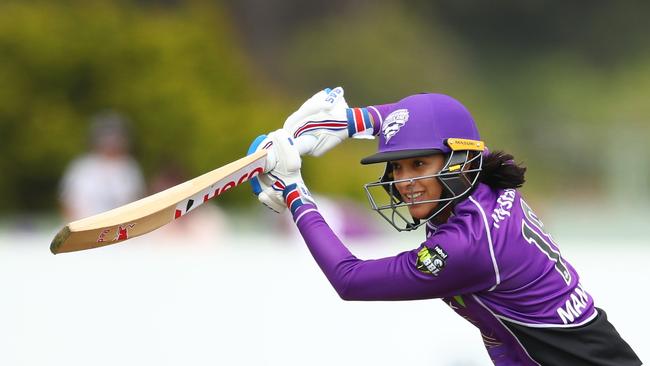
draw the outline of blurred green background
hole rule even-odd
[[[648,360],[647,318],[637,316],[636,306],[650,301],[644,285],[650,277],[647,231],[650,197],[650,41],[650,1],[540,1],[416,0],[408,1],[220,0],[0,0],[0,287],[6,300],[0,302],[0,365],[268,365],[397,364],[483,365],[489,362],[477,331],[440,301],[354,303],[339,300],[305,248],[288,215],[274,215],[257,203],[247,187],[235,188],[184,219],[122,245],[52,257],[48,244],[65,219],[59,201],[62,174],[72,161],[88,151],[91,120],[99,111],[114,110],[130,120],[131,153],[141,166],[149,188],[159,175],[172,170],[187,179],[242,157],[255,136],[281,127],[285,118],[314,93],[326,87],[343,86],[351,107],[387,103],[423,91],[450,93],[470,109],[489,148],[508,151],[529,168],[523,193],[561,245],[562,253],[581,274],[581,282],[642,359]],[[302,172],[330,225],[366,229],[372,226],[362,185],[379,177],[382,167],[362,167],[357,162],[376,148],[375,141],[349,140],[321,158],[305,158]],[[355,239],[334,228],[359,258],[375,258],[414,248],[422,233],[399,234],[382,222],[377,231]],[[414,327],[409,314],[434,314],[433,327]],[[424,352],[413,352],[413,341],[422,342],[422,330],[433,335]],[[358,202],[361,208],[336,203]]]
[[[472,112],[490,149],[505,149],[530,168],[524,192],[538,202],[560,198],[567,201],[644,205],[650,197],[650,160],[646,148],[650,133],[650,52],[648,15],[650,3],[639,1],[595,1],[585,5],[578,2],[514,1],[490,2],[475,1],[260,1],[7,1],[0,2],[0,216],[56,212],[59,181],[66,164],[86,150],[89,118],[99,110],[116,109],[132,120],[132,152],[149,178],[172,161],[194,176],[242,156],[254,136],[280,127],[286,117],[308,97],[322,88],[342,85],[351,107],[392,102],[419,91],[445,92],[461,100]],[[306,158],[304,174],[309,187],[320,193],[364,200],[362,184],[378,177],[380,168],[358,168],[358,160],[375,149],[375,141],[353,141],[319,159]],[[256,204],[246,188],[220,198],[219,203],[230,207]]]

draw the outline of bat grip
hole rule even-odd
[[[309,135],[303,135],[299,137],[292,140],[298,151],[301,156],[308,154],[316,145],[317,141],[318,141],[316,137]],[[264,170],[265,174],[269,172],[275,168],[276,160],[275,149],[267,149],[267,155],[266,164]]]
[[[296,147],[299,152],[301,156],[305,155],[311,151],[315,147],[318,140],[315,136],[311,135],[303,135],[293,140],[295,141]]]

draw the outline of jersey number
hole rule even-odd
[[[557,247],[552,241],[549,234],[544,231],[544,225],[537,217],[529,206],[521,199],[521,203],[522,209],[527,220],[522,219],[522,235],[529,244],[535,244],[539,250],[543,252],[549,259],[555,263],[554,266],[556,270],[563,278],[567,285],[571,283],[571,274],[564,262],[559,251],[555,249],[550,245],[549,240],[555,247]],[[531,227],[531,225],[547,236],[549,241],[545,239]]]

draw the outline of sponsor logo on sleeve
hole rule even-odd
[[[389,114],[386,118],[382,124],[382,132],[385,138],[385,141],[388,142],[393,136],[399,132],[401,128],[405,125],[409,118],[409,113],[408,109],[398,109]]]
[[[436,246],[432,248],[424,246],[420,250],[417,255],[416,268],[420,271],[424,273],[430,274],[434,276],[438,276],[439,272],[445,267],[448,255],[440,246],[436,245]]]

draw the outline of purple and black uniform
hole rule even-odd
[[[410,300],[440,298],[457,313],[479,329],[486,349],[495,365],[641,365],[640,360],[607,320],[605,312],[595,307],[593,298],[581,284],[579,274],[564,257],[538,218],[516,189],[494,189],[480,182],[467,196],[455,204],[450,219],[436,227],[430,221],[426,223],[426,239],[414,249],[390,257],[374,260],[362,260],[355,257],[335,235],[313,204],[288,202],[296,224],[314,258],[336,291],[344,300]],[[369,129],[379,131],[378,121],[394,109],[393,105],[350,109],[351,135]]]
[[[479,328],[486,348],[495,365],[639,365],[632,351],[607,321],[604,311],[595,308],[592,297],[581,285],[577,272],[560,254],[559,250],[529,207],[516,190],[495,191],[481,183],[469,197],[455,206],[453,217],[437,228],[427,222],[427,238],[418,248],[390,257],[374,260],[359,260],[343,245],[313,205],[305,204],[294,211],[294,219],[311,253],[339,295],[345,300],[407,300],[440,298],[455,311]],[[613,347],[627,349],[620,359],[611,359]],[[584,341],[589,341],[589,353],[585,353]]]

